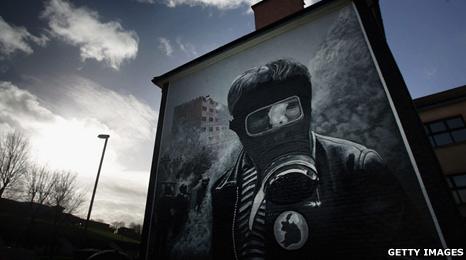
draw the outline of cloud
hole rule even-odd
[[[428,80],[431,80],[435,78],[437,74],[438,70],[436,67],[432,66],[427,66],[422,69],[422,71],[423,73]]]
[[[161,37],[159,39],[159,46],[158,48],[167,56],[171,56],[173,52],[173,47],[172,47],[170,42],[167,38]]]
[[[121,24],[115,21],[106,22],[102,22],[97,12],[83,7],[76,7],[64,0],[52,0],[47,3],[41,16],[48,21],[49,29],[54,36],[74,46],[79,47],[82,60],[90,59],[94,59],[100,62],[102,61],[114,69],[118,70],[123,61],[134,59],[137,54],[139,40],[137,34],[133,31],[124,30]]]
[[[143,3],[151,4],[155,4],[155,0],[135,0],[136,2]]]
[[[176,7],[180,5],[197,6],[203,6],[207,7],[208,6],[216,7],[219,9],[232,9],[237,8],[241,6],[245,6],[254,4],[260,1],[261,0],[164,0],[164,2],[163,3],[170,7]]]
[[[175,50],[180,51],[189,57],[194,57],[198,56],[198,52],[195,46],[192,44],[188,42],[184,42],[181,38],[182,37],[178,37],[173,41],[176,43],[172,43],[168,38],[163,37],[159,37],[159,44],[158,48],[167,56],[172,56]]]
[[[176,40],[177,46],[178,44],[179,49],[187,55],[191,57],[197,56],[198,54],[198,53],[194,45],[188,42],[182,42],[181,38],[178,37]]]
[[[163,0],[163,3],[170,7],[176,7],[181,5],[194,6],[200,6],[209,7],[207,6],[215,7],[219,9],[234,9],[243,6],[251,6],[261,1],[262,0]],[[321,0],[305,0],[305,7],[309,6],[320,1]],[[145,0],[137,0],[141,2]],[[152,2],[154,0],[147,0]]]
[[[104,123],[108,128],[112,130],[111,137],[117,151],[116,155],[124,168],[131,170],[137,170],[148,169],[150,163],[153,147],[150,143],[155,136],[157,113],[147,105],[136,98],[132,95],[124,95],[103,87],[96,83],[86,78],[69,76],[65,79],[60,80],[66,86],[61,89],[62,94],[60,107],[68,106],[68,115],[78,116],[84,118],[90,115],[97,120]]]
[[[47,121],[53,118],[53,114],[47,109],[41,106],[37,97],[33,95],[29,92],[18,88],[10,82],[6,82],[2,81],[0,84],[0,112],[0,122],[11,121],[17,118],[22,118],[27,119],[27,121],[35,119],[36,120]]]
[[[39,37],[33,35],[24,27],[19,27],[8,24],[0,15],[0,58],[4,58],[9,56],[16,52],[22,52],[28,54],[32,54],[33,50],[29,43],[34,43],[40,46],[45,46],[48,40],[47,36],[43,35]]]
[[[21,88],[10,82],[0,82],[0,132],[22,130],[29,138],[32,146],[31,153],[35,161],[48,164],[51,169],[64,169],[77,172],[80,185],[89,198],[102,151],[103,141],[97,138],[97,134],[106,133],[110,135],[101,174],[92,217],[103,219],[108,222],[119,220],[127,222],[141,222],[143,218],[148,180],[156,127],[157,113],[147,105],[131,95],[115,92],[87,79],[69,75],[60,80],[65,87],[57,91],[56,103],[48,102],[28,91]],[[121,202],[116,211],[114,202]]]

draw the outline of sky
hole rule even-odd
[[[32,159],[55,169],[71,170],[77,174],[80,187],[90,197],[104,141],[96,137],[104,132],[110,136],[91,218],[107,221],[142,222],[146,197],[161,95],[160,90],[150,82],[152,77],[162,74],[244,35],[254,31],[254,18],[249,6],[255,0],[108,0],[92,1],[46,0],[40,1],[18,0],[1,0],[0,5],[0,133],[19,129],[30,139]],[[379,0],[388,43],[413,98],[427,95],[466,84],[466,20],[462,17],[466,10],[466,0]],[[84,217],[87,206],[79,213]],[[305,2],[307,6],[313,4],[314,0]]]

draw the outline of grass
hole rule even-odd
[[[97,236],[102,236],[102,237],[107,239],[114,240],[131,243],[138,244],[141,242],[139,241],[122,235],[114,234],[113,232],[109,232],[105,230],[96,229],[92,228],[88,228],[88,232],[92,232],[93,233]]]

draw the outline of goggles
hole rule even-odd
[[[246,133],[250,136],[259,136],[287,125],[289,125],[299,120],[303,117],[303,110],[299,99],[296,95],[288,98],[284,99],[270,105],[261,108],[252,112],[247,115],[245,121],[245,125]]]

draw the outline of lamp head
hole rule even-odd
[[[98,138],[104,139],[108,139],[110,136],[111,135],[104,134],[100,134],[99,133]]]

